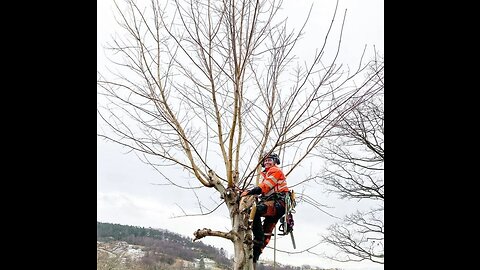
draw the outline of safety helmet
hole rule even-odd
[[[280,160],[277,154],[273,153],[267,154],[269,153],[266,153],[263,159],[263,160],[267,158],[272,158],[275,164],[279,165],[280,164]],[[262,167],[264,167],[264,163],[262,160]]]

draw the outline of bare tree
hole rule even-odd
[[[201,188],[215,189],[219,194],[218,206],[225,204],[230,214],[231,231],[215,231],[207,228],[197,230],[194,234],[197,240],[209,235],[229,239],[234,245],[234,269],[252,269],[252,233],[239,209],[239,191],[259,179],[260,161],[264,152],[274,151],[283,157],[283,167],[287,176],[303,161],[309,158],[325,136],[359,105],[371,98],[374,89],[367,86],[378,75],[367,73],[367,77],[361,76],[369,65],[360,58],[357,68],[351,71],[338,62],[346,11],[341,18],[338,31],[333,37],[331,31],[337,18],[337,8],[332,12],[331,23],[317,50],[305,62],[295,58],[294,50],[303,33],[303,25],[299,31],[289,31],[287,21],[275,18],[283,1],[246,1],[175,0],[171,3],[153,0],[147,9],[133,0],[125,0],[123,5],[115,2],[118,13],[117,21],[124,31],[114,37],[109,47],[113,54],[109,74],[99,73],[97,81],[101,101],[97,113],[110,129],[98,135],[104,138],[125,146],[137,153],[141,160],[151,165],[171,184],[183,188],[199,188],[171,181],[163,166],[175,166],[182,169],[199,182]],[[326,54],[325,48],[330,41],[335,45],[334,52]]]
[[[355,108],[350,114],[340,121],[332,131],[331,135],[325,142],[325,147],[320,150],[323,157],[329,162],[321,176],[329,191],[337,194],[344,199],[377,201],[377,206],[372,209],[364,211],[357,211],[345,217],[343,222],[335,224],[329,227],[330,234],[324,237],[325,241],[337,247],[341,252],[329,258],[340,261],[359,261],[368,260],[380,264],[384,264],[384,223],[383,219],[384,213],[384,94],[383,71],[383,57],[371,64],[371,73],[379,76],[370,82],[370,86],[374,94],[371,98]]]

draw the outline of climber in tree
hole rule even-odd
[[[262,162],[262,166],[264,169],[261,173],[263,180],[258,186],[250,190],[245,191],[240,195],[243,196],[261,194],[260,199],[256,207],[256,211],[252,226],[252,230],[254,235],[253,256],[253,261],[255,264],[258,260],[260,255],[269,242],[277,222],[285,214],[285,197],[289,190],[287,186],[286,179],[281,169],[277,165],[281,164],[277,154],[272,153],[265,156]],[[262,224],[261,217],[264,217],[263,227]]]

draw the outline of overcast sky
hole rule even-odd
[[[178,204],[188,213],[198,213],[198,207],[193,192],[169,186],[161,185],[160,175],[150,167],[144,164],[132,153],[127,153],[127,149],[112,143],[108,143],[98,138],[97,143],[97,221],[166,229],[193,238],[193,231],[202,228],[226,231],[230,231],[230,221],[226,207],[222,206],[214,214],[206,216],[184,217],[174,218],[183,214]],[[341,0],[339,4],[340,15],[348,8],[342,44],[341,61],[353,64],[358,60],[365,46],[372,51],[374,45],[380,52],[384,53],[384,0]],[[303,250],[319,242],[328,225],[337,220],[305,204],[298,204],[294,230],[297,249],[293,250],[290,237],[277,237],[276,247],[280,250],[297,251]],[[105,53],[102,47],[107,42],[115,27],[110,0],[97,0],[97,70],[104,70],[106,64]],[[343,263],[333,262],[310,253],[298,254],[286,254],[277,251],[277,261],[284,264],[297,265],[307,264],[323,267],[336,267],[348,270],[358,269],[385,269],[381,265],[370,263]],[[336,0],[322,1],[316,0],[315,4],[302,46],[308,51],[318,39],[323,38],[321,34],[330,21]],[[352,212],[351,202],[347,202],[336,199],[333,195],[317,192],[315,199],[319,202],[330,206],[330,214],[340,217]],[[293,24],[299,26],[313,0],[284,0],[284,8]],[[224,248],[229,255],[233,255],[233,245],[227,240],[211,237],[201,239],[204,243]],[[260,259],[273,259],[273,249],[266,249]],[[218,193],[212,190],[203,196],[218,198]],[[179,170],[177,179],[185,182],[186,176]],[[290,185],[296,184],[293,173],[287,180]],[[355,202],[355,207],[369,207],[369,205]],[[269,246],[273,248],[273,236]],[[322,252],[322,248],[313,251]]]

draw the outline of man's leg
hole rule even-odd
[[[278,220],[276,217],[266,217],[263,224],[263,229],[265,237],[264,240],[263,245],[261,250],[267,246],[271,238],[273,230],[275,229],[276,224]]]
[[[253,262],[256,263],[261,253],[262,246],[264,241],[264,234],[261,222],[261,216],[256,214],[254,218],[252,226],[252,230],[254,235],[253,246]]]
[[[253,254],[253,261],[255,264],[258,260],[261,253],[262,253],[264,240],[264,233],[262,224],[261,219],[262,216],[265,215],[267,208],[265,204],[261,203],[258,203],[255,215],[252,226],[252,230],[254,235]]]
[[[273,230],[274,230],[277,223],[281,216],[285,213],[285,209],[283,204],[279,201],[271,201],[266,203],[267,207],[267,211],[265,215],[265,219],[263,223],[263,229],[265,237],[264,242],[262,249],[266,247],[268,244],[271,238]]]

